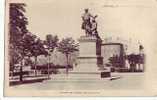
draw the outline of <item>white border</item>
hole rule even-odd
[[[55,97],[49,98],[51,97],[47,98],[49,97],[34,97],[36,98],[32,97],[34,98],[30,97],[29,98],[27,97],[5,97],[3,96],[4,80],[3,82],[4,78],[4,18],[5,12],[4,14],[5,6],[5,0],[0,0],[0,66],[1,64],[0,69],[1,73],[0,74],[0,80],[1,78],[0,85],[0,100],[4,100],[2,99],[9,100],[25,100],[29,99],[34,100],[34,99],[38,100],[42,100],[45,99],[43,100],[47,99],[46,100],[50,99],[57,100],[74,100],[72,99],[79,100],[79,99],[86,100],[105,100],[103,99],[108,100],[129,100],[133,99],[138,100],[157,100],[157,97],[136,97],[132,98],[126,97],[128,98],[117,97],[119,98],[115,97],[104,97],[106,98],[102,97],[82,97],[84,98],[80,97],[60,97],[62,98]]]

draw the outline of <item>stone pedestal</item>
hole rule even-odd
[[[100,72],[97,62],[98,64],[98,58],[102,58],[100,56],[96,55],[96,51],[97,47],[96,49],[97,45],[96,47],[97,38],[95,37],[91,37],[91,36],[89,37],[85,36],[81,36],[78,41],[79,41],[79,50],[78,65],[72,69],[74,70],[70,72],[73,73],[82,74],[79,76],[82,76],[87,77],[85,76],[91,77],[89,76],[93,77],[93,75],[97,77],[101,78],[101,70]]]
[[[97,41],[96,37],[91,37],[91,36],[89,37],[84,36],[80,37],[79,41],[78,39],[80,47],[79,48],[79,58],[78,56],[79,65],[77,66],[78,68],[77,70],[81,72],[94,72],[98,71],[97,61],[96,48],[96,41]]]

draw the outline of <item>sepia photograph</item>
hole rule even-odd
[[[157,96],[157,89],[156,85],[157,81],[157,69],[156,65],[157,49],[156,47],[157,43],[156,37],[157,29],[157,0],[63,0],[10,0],[6,0],[5,7],[5,65],[4,96]]]

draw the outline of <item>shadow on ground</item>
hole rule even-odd
[[[14,81],[12,81],[8,84],[11,86],[19,85],[26,84],[30,84],[39,82],[43,82],[44,80],[48,80],[48,78],[39,78],[41,79],[36,79],[28,80],[18,81],[20,80],[16,81],[18,80]]]

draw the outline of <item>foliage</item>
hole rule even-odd
[[[11,3],[10,5],[9,12],[10,10],[9,15],[10,13],[9,19],[10,17],[9,22],[9,29],[10,27],[9,36],[10,36],[9,41],[9,45],[10,43],[9,47],[10,51],[9,50],[10,58],[10,67],[14,67],[14,64],[18,63],[21,59],[21,56],[20,51],[21,53],[19,46],[21,42],[19,41],[21,41],[23,36],[27,33],[27,29],[26,26],[28,23],[27,19],[24,15],[25,9],[24,10],[25,4],[21,4]]]
[[[62,53],[67,55],[68,54],[75,52],[73,51],[78,51],[78,47],[77,49],[78,45],[79,44],[76,44],[74,40],[71,38],[64,38],[66,39],[62,39],[62,42],[61,40],[59,44],[58,45],[58,49],[57,47],[58,51],[62,52]]]
[[[14,65],[19,63],[21,59],[21,57],[19,53],[18,54],[18,49],[14,48],[13,49],[13,45],[10,45],[9,53],[10,55],[10,63],[9,61],[10,67],[10,71],[13,71],[15,67]]]
[[[120,65],[120,60],[118,56],[114,56],[109,58],[109,62],[112,66],[119,67]]]
[[[23,37],[28,31],[26,27],[26,26],[28,23],[27,19],[24,14],[25,12],[25,8],[23,8],[27,5],[20,3],[11,3],[10,5],[9,12],[10,10],[9,15],[10,13],[9,18],[9,29],[10,27],[9,34],[9,45],[10,43],[9,47],[10,51],[9,50],[10,58],[10,66],[14,66],[14,64],[18,63],[21,58],[20,51],[21,53],[19,46],[23,38]]]
[[[22,69],[23,65],[22,66],[22,61],[26,52],[25,51],[25,46],[24,42],[25,44],[24,40],[23,42],[25,34],[29,33],[28,32],[27,27],[26,27],[28,23],[28,21],[24,14],[25,12],[25,8],[24,8],[26,5],[22,3],[10,3],[9,8],[9,46],[10,52],[9,50],[10,62],[10,68],[13,67],[14,69],[14,64],[15,64],[20,61],[21,61],[21,65],[20,70],[22,73]],[[20,81],[22,81],[22,74],[20,74]]]
[[[39,39],[35,39],[31,45],[29,49],[30,49],[31,53],[31,55],[36,57],[40,55],[47,55],[48,54],[44,47],[44,45],[43,41],[38,38]]]
[[[54,48],[57,47],[58,40],[59,40],[57,35],[53,36],[51,34],[47,34],[49,35],[46,35],[46,40],[44,42],[47,47],[47,49],[51,52],[53,52]]]
[[[46,48],[48,51],[48,62],[47,66],[48,64],[47,69],[48,73],[48,77],[49,79],[49,75],[50,73],[49,74],[50,61],[50,57],[51,53],[49,52],[53,52],[55,48],[56,46],[57,48],[57,43],[59,39],[58,40],[58,36],[54,35],[56,36],[52,36],[51,34],[47,34],[49,35],[46,35],[46,41],[45,39],[44,43],[46,46],[45,50]]]
[[[36,67],[37,63],[37,57],[40,55],[46,55],[49,53],[45,50],[43,42],[38,38],[37,38],[33,40],[31,46],[30,44],[30,48],[29,48],[31,56],[34,56],[35,60],[34,64],[35,68],[35,75],[37,75],[37,68],[36,70],[37,66]]]
[[[25,12],[25,8],[23,8],[27,5],[20,3],[11,3],[10,6],[10,14],[9,12],[10,16],[9,23],[10,33],[9,31],[10,37],[9,42],[13,44],[14,45],[18,44],[21,40],[24,35],[25,34],[29,31],[27,30],[26,26],[28,23],[27,19],[24,14]]]
[[[129,63],[133,63],[138,64],[139,63],[143,64],[144,62],[144,55],[134,54],[129,54],[131,55],[127,55],[127,60],[128,58]]]
[[[67,63],[66,70],[66,74],[68,74],[68,68],[69,70],[68,64],[69,66],[68,60],[68,56],[69,54],[74,52],[79,50],[78,49],[77,46],[78,48],[78,44],[76,44],[74,40],[71,38],[64,38],[66,39],[61,39],[63,40],[59,42],[58,47],[59,48],[57,48],[59,52],[61,52],[66,55]]]

